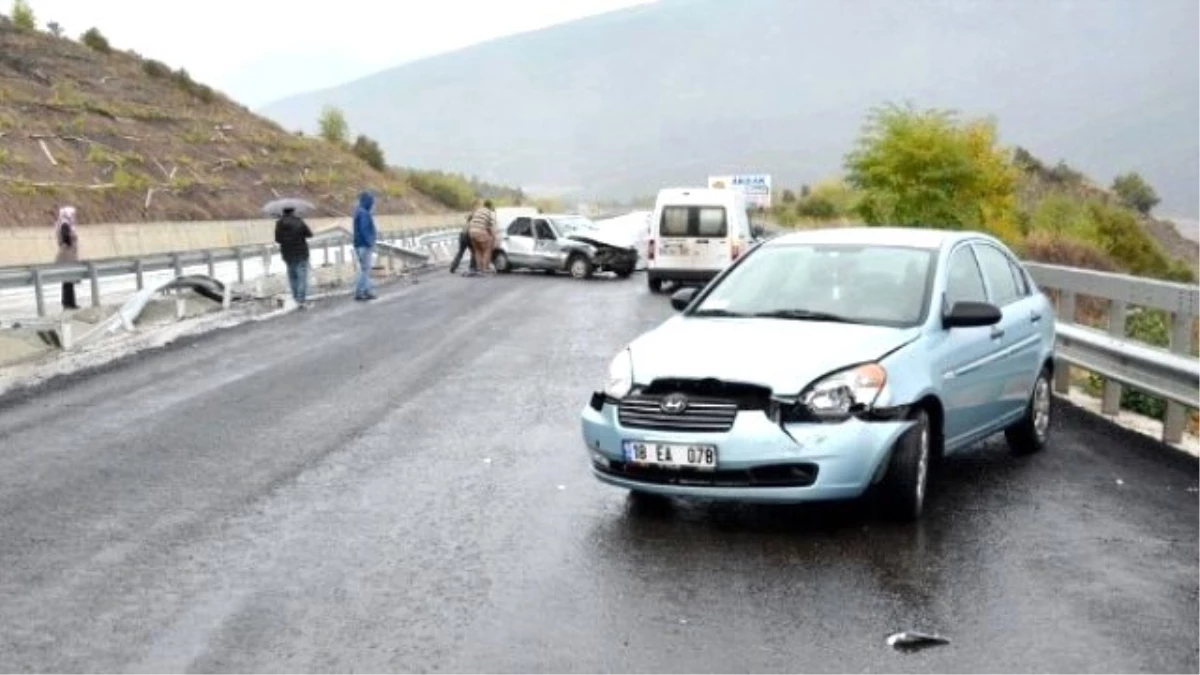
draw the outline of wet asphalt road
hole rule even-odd
[[[750,508],[699,503],[648,511],[631,507],[624,492],[593,482],[579,439],[577,416],[617,348],[670,313],[666,298],[648,296],[643,279],[583,281],[522,275],[471,281],[440,273],[415,286],[393,287],[370,306],[335,298],[310,311],[187,341],[39,391],[0,399],[0,671],[296,671],[1039,672],[1197,672],[1197,466],[1144,439],[1061,408],[1053,446],[1040,456],[1016,460],[995,442],[947,464],[925,520],[912,526],[883,525],[863,507]],[[884,645],[886,634],[899,629],[938,630],[952,644],[906,655]]]

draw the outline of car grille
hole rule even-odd
[[[753,488],[776,487],[808,487],[815,483],[818,473],[817,465],[810,463],[794,463],[765,465],[742,470],[727,470],[705,471],[684,469],[676,470],[654,467],[649,467],[617,461],[610,461],[596,468],[603,473],[633,481],[651,484],[705,487],[732,487]]]
[[[631,396],[621,402],[618,409],[619,422],[623,427],[656,430],[690,432],[725,432],[732,428],[738,412],[738,403],[724,400],[705,398],[689,398],[686,410],[681,413],[668,413],[663,411],[661,407],[663,396]]]

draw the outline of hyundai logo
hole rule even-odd
[[[687,410],[688,404],[688,398],[683,394],[677,393],[669,395],[663,399],[660,405],[661,410],[665,413],[672,414],[681,414]]]

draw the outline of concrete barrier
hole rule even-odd
[[[274,222],[271,218],[253,220],[100,224],[81,223],[79,227],[81,260],[140,256],[157,253],[241,246],[274,242]],[[57,251],[51,222],[44,227],[0,227],[0,266],[53,263]],[[414,229],[454,225],[464,222],[466,213],[379,215],[375,217],[377,228],[381,230]],[[348,217],[306,219],[314,231],[340,226],[349,228],[352,220]]]

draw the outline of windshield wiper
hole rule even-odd
[[[739,318],[743,318],[750,316],[744,313],[734,312],[723,309],[713,309],[698,309],[691,313],[691,316],[700,317],[716,317]]]
[[[782,309],[765,312],[754,313],[752,317],[763,318],[775,318],[830,322],[856,324],[864,322],[855,319],[832,313],[799,309]]]

